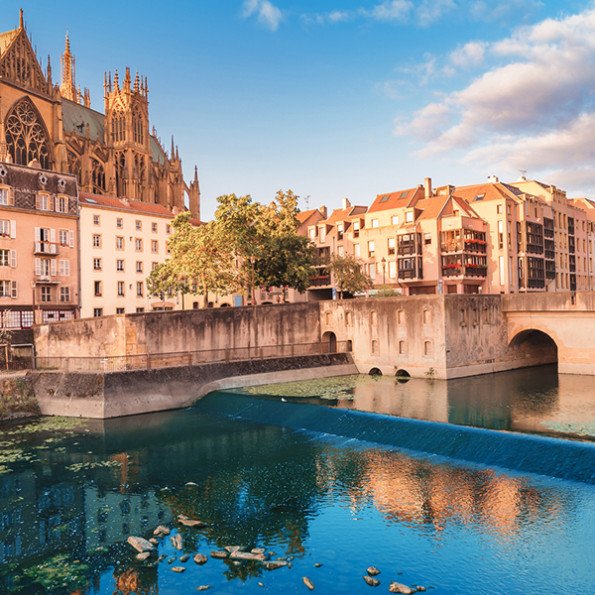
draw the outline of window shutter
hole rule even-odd
[[[51,228],[50,231],[50,242],[54,244],[56,240],[56,230],[53,228]]]
[[[57,273],[56,268],[56,260],[52,259],[50,263],[50,274],[52,277],[56,276]]]
[[[75,245],[74,243],[75,239],[75,235],[74,231],[71,230],[69,233],[69,245],[72,249]]]
[[[8,204],[14,206],[14,188],[11,187],[9,190],[8,195]]]
[[[39,193],[37,193],[36,196],[36,209],[39,210],[40,210],[41,202]]]
[[[10,265],[12,268],[16,268],[17,266],[17,254],[16,250],[10,250]]]
[[[39,227],[35,227],[34,238],[35,242],[38,242],[42,240],[40,233],[40,229]]]
[[[16,221],[14,220],[10,220],[10,237],[14,239],[16,238]]]
[[[12,298],[16,298],[18,297],[17,286],[17,282],[18,281],[14,280],[12,281],[11,282],[11,296]]]
[[[70,274],[70,264],[69,260],[66,260],[64,261],[65,265],[65,271],[64,275],[67,276],[71,275]]]
[[[36,276],[40,276],[41,274],[41,259],[37,257],[35,259],[34,267],[34,271]]]

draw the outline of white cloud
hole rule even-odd
[[[390,0],[377,5],[369,11],[362,11],[363,14],[366,14],[373,19],[383,21],[396,21],[403,22],[408,18],[410,13],[414,7],[413,3],[408,0]]]
[[[440,20],[444,14],[458,8],[454,0],[424,0],[416,9],[416,14],[419,24],[424,27]]]
[[[490,44],[472,42],[454,51],[450,56],[450,65],[462,68],[478,65],[493,58],[505,63],[487,70],[464,87],[446,95],[440,104],[434,100],[394,128],[397,135],[410,135],[418,139],[429,139],[418,154],[428,156],[459,149],[463,151],[467,162],[482,163],[495,170],[494,164],[510,171],[521,169],[548,171],[561,168],[583,168],[583,172],[589,172],[595,162],[595,64],[595,10],[588,10],[579,14],[559,19],[548,19],[534,26],[519,28],[511,37]]]
[[[485,0],[478,0],[470,4],[469,9],[471,17],[477,20],[491,22],[497,21],[501,24],[511,21],[515,22],[524,21],[534,16],[543,6],[542,2],[538,0],[501,0],[498,2],[489,2]]]
[[[242,13],[244,18],[248,18],[255,15],[260,23],[271,30],[276,31],[283,17],[281,10],[277,7],[267,0],[245,0]]]

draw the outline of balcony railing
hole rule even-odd
[[[473,239],[465,240],[464,247],[465,251],[470,252],[487,253],[487,242],[480,240]]]
[[[325,287],[330,285],[331,281],[330,275],[319,275],[314,277],[310,278],[310,287],[320,287],[324,286]]]
[[[34,244],[34,254],[54,255],[58,255],[58,248],[56,243],[36,241]]]

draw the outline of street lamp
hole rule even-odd
[[[386,261],[385,257],[382,257],[381,261],[382,265],[383,279],[383,285],[387,284],[386,283],[385,278],[385,273]]]

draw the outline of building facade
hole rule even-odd
[[[78,315],[79,292],[78,227],[78,211],[76,178],[72,175],[4,163],[0,163],[0,327],[17,330],[30,328],[33,322],[51,322],[73,318]]]
[[[137,74],[133,79],[128,66],[121,82],[117,70],[104,76],[104,113],[92,109],[88,89],[81,93],[75,79],[75,61],[68,36],[61,59],[61,83],[54,83],[50,58],[45,68],[39,63],[24,26],[22,10],[18,27],[0,34],[0,161],[37,166],[47,170],[69,172],[76,176],[80,189],[89,193],[103,194],[163,205],[167,208],[184,208],[186,196],[194,217],[200,218],[200,194],[196,167],[194,180],[189,183],[184,182],[178,149],[172,140],[169,154],[161,143],[154,128],[150,128],[148,105],[148,81]]]

